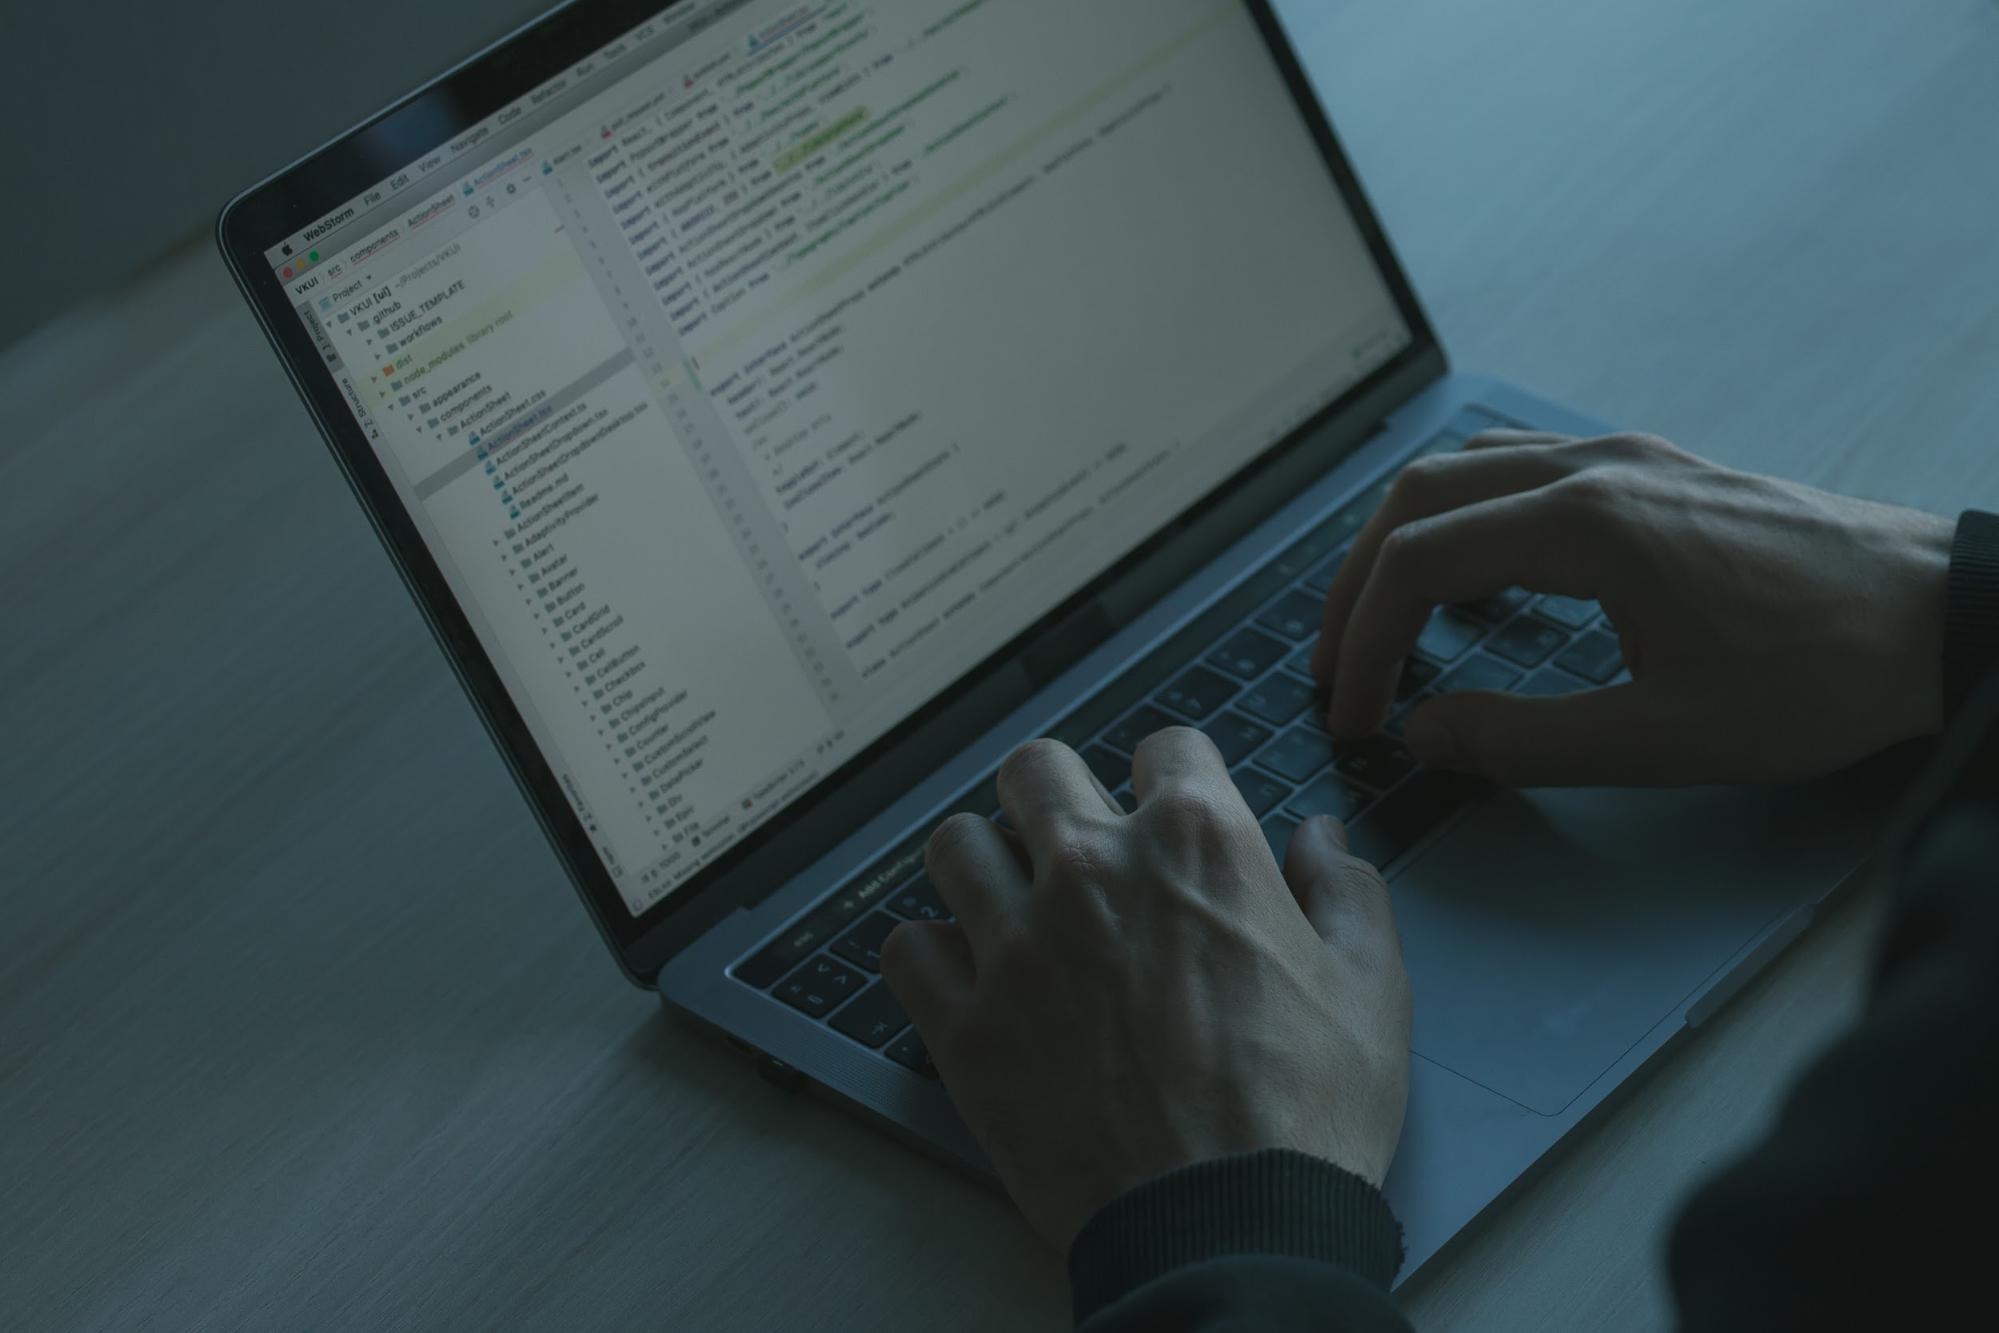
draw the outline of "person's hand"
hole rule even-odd
[[[1406,722],[1407,745],[1422,762],[1518,785],[1659,785],[1800,778],[1830,771],[1896,743],[1940,729],[1943,602],[1953,525],[1935,515],[1842,497],[1710,464],[1656,438],[1624,435],[1589,441],[1502,431],[1479,437],[1464,452],[1426,457],[1406,469],[1354,544],[1330,588],[1314,669],[1330,693],[1329,728],[1348,739],[1372,731],[1388,711],[1402,664],[1436,606],[1473,601],[1511,587],[1600,601],[1621,638],[1632,682],[1564,697],[1537,698],[1480,693],[1444,695],[1421,706]]]
[[[1001,767],[998,792],[1012,831],[966,814],[942,824],[927,846],[926,866],[955,923],[903,923],[885,941],[881,969],[929,1048],[951,1097],[1015,1201],[1041,1234],[1064,1251],[1090,1216],[1131,1188],[1181,1166],[1259,1148],[1291,1148],[1329,1160],[1379,1185],[1399,1139],[1407,1092],[1410,997],[1386,888],[1377,872],[1345,852],[1340,825],[1322,817],[1296,831],[1282,873],[1212,743],[1200,732],[1175,727],[1146,739],[1133,760],[1137,811],[1126,817],[1072,750],[1050,740],[1028,744]]]

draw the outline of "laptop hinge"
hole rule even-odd
[[[1037,692],[1047,687],[1066,671],[1111,636],[1116,626],[1101,601],[1092,601],[1055,628],[1039,638],[1021,657],[1020,662],[1033,690]]]

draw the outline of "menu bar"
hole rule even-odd
[[[683,0],[666,14],[648,21],[521,96],[507,106],[268,249],[265,257],[282,279],[294,280],[316,268],[333,249],[324,242],[358,222],[380,222],[374,215],[408,202],[405,196],[436,189],[438,181],[472,165],[474,158],[492,155],[492,141],[524,127],[525,119],[541,120],[560,103],[574,102],[573,93],[598,91],[595,85],[627,76],[631,57],[651,60],[687,40],[751,0]]]

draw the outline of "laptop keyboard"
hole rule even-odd
[[[1323,599],[1350,541],[1387,492],[1387,480],[1327,519],[1196,621],[1078,707],[1048,734],[1073,745],[1119,803],[1132,810],[1131,757],[1141,739],[1169,725],[1196,725],[1214,741],[1281,865],[1292,834],[1304,820],[1327,813],[1346,823],[1351,851],[1385,870],[1485,790],[1476,779],[1422,769],[1399,741],[1408,714],[1429,698],[1458,690],[1497,690],[1540,696],[1567,694],[1615,682],[1624,672],[1618,640],[1595,603],[1511,589],[1475,604],[1438,610],[1419,639],[1382,732],[1356,742],[1336,743],[1324,728],[1324,706],[1309,671]],[[735,978],[923,1077],[938,1077],[926,1051],[879,972],[881,945],[899,921],[949,920],[950,912],[921,868],[927,826],[859,876],[801,914],[782,933],[730,969]],[[1481,410],[1469,410],[1419,452],[1451,451],[1482,430],[1516,424]],[[930,825],[959,812],[998,813],[990,774]]]

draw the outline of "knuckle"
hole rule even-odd
[[[1673,446],[1664,438],[1654,434],[1635,432],[1622,432],[1611,437],[1612,442],[1627,453],[1642,456],[1657,455],[1676,451]]]
[[[1223,822],[1219,802],[1209,793],[1199,788],[1190,786],[1177,786],[1157,794],[1151,804],[1159,817],[1181,827],[1196,827]]]
[[[1585,447],[1595,459],[1612,463],[1633,464],[1652,464],[1678,455],[1680,451],[1668,441],[1656,435],[1634,432],[1619,432],[1588,442]]]
[[[1236,845],[1236,811],[1217,794],[1195,787],[1181,786],[1158,794],[1149,803],[1151,820],[1161,829],[1162,841],[1176,850],[1204,859],[1228,855]]]
[[[1086,825],[1074,824],[1055,829],[1048,852],[1047,873],[1051,879],[1067,886],[1092,883],[1101,878],[1111,860],[1102,832]]]
[[[1621,488],[1615,477],[1599,468],[1579,472],[1563,480],[1549,489],[1550,500],[1569,518],[1594,519],[1612,511],[1616,506]]]

